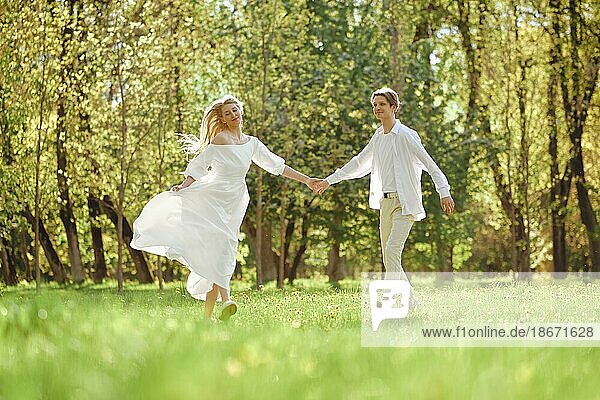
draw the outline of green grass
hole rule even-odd
[[[118,296],[113,286],[89,286],[78,288],[45,287],[39,291],[29,287],[3,288],[0,299],[0,399],[194,399],[205,398],[228,399],[355,399],[378,398],[447,399],[600,399],[597,371],[600,360],[600,348],[363,348],[360,344],[360,291],[358,282],[343,282],[341,289],[331,289],[323,281],[299,281],[295,287],[279,291],[268,285],[261,293],[249,289],[248,284],[236,282],[232,292],[241,309],[227,324],[202,320],[202,304],[190,298],[181,284],[171,285],[162,294],[153,286],[127,286],[124,297]],[[484,295],[504,299],[505,287]],[[432,293],[430,301],[440,297]]]

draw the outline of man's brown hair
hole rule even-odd
[[[396,111],[398,110],[399,106],[399,97],[397,93],[397,92],[390,88],[384,87],[382,88],[378,89],[372,93],[371,98],[371,102],[372,104],[375,97],[376,96],[381,96],[385,97],[388,102],[391,106],[394,105],[396,106]]]

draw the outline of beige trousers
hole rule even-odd
[[[400,273],[400,279],[404,279],[408,280],[402,267],[401,260],[403,249],[406,241],[414,222],[414,216],[410,215],[402,215],[402,209],[398,198],[383,198],[380,203],[380,236],[383,258],[383,262],[386,272]]]

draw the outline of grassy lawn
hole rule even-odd
[[[118,296],[113,286],[86,286],[79,288],[46,287],[39,291],[26,287],[0,289],[0,399],[271,399],[363,399],[367,398],[450,399],[600,399],[597,369],[600,364],[600,348],[363,348],[360,344],[360,282],[343,282],[340,289],[330,289],[325,282],[299,280],[295,287],[280,291],[270,286],[259,292],[250,289],[249,284],[234,282],[233,295],[241,308],[228,324],[202,320],[202,304],[190,298],[181,284],[170,285],[161,294],[155,286],[128,285],[124,297]],[[506,300],[505,287],[484,295]]]

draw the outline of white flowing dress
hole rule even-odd
[[[167,257],[178,261],[190,269],[187,285],[188,292],[195,298],[204,300],[215,283],[229,291],[229,283],[236,264],[239,230],[249,202],[249,196],[245,180],[246,175],[252,162],[274,175],[281,175],[285,167],[285,160],[271,152],[258,138],[251,136],[249,141],[240,145],[217,145],[209,144],[204,151],[192,159],[185,170],[184,175],[193,177],[196,181],[189,186],[176,192],[169,191],[160,193],[147,203],[134,223],[134,232],[131,246],[136,249]]]

